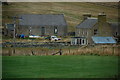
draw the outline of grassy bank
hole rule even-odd
[[[113,78],[117,75],[118,71],[118,57],[116,56],[3,56],[3,74],[2,72],[3,78],[102,78],[100,77],[107,78]]]
[[[15,48],[15,53],[13,53],[14,48],[12,47],[10,47],[2,48],[2,55],[6,56],[8,55],[13,56],[24,55],[28,56],[26,55],[31,55],[34,51],[34,55],[52,55],[52,53],[56,53],[57,52],[61,49],[62,49],[62,54],[65,55],[100,55],[98,56],[103,55],[101,56],[105,55],[107,56],[109,55],[120,56],[119,51],[120,53],[120,45],[97,45],[93,46],[54,46],[38,47],[21,47],[21,48],[19,47]]]

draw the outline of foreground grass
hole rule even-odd
[[[116,56],[3,56],[3,74],[2,72],[3,78],[102,78],[100,77],[107,78],[112,78],[116,76],[118,72],[118,57]]]

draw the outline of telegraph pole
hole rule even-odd
[[[12,23],[14,23],[14,27],[13,36],[13,44],[14,42],[13,48],[13,52],[15,55],[15,46],[16,34],[16,19],[22,19],[22,16],[21,18],[16,16],[13,17],[14,22]]]
[[[13,38],[13,44],[14,42],[13,49],[13,54],[15,54],[15,40],[16,36],[15,38],[16,34],[16,30],[15,32],[16,28],[16,17],[14,15],[13,19],[14,21],[14,25]]]

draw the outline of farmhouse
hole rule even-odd
[[[98,43],[109,43],[107,44],[112,43],[116,43],[116,41],[114,39],[115,36],[120,36],[120,32],[118,28],[118,25],[115,25],[118,23],[111,23],[107,22],[106,18],[106,14],[104,13],[99,13],[98,18],[93,18],[92,19],[91,14],[85,14],[84,17],[84,21],[83,19],[82,23],[78,24],[76,27],[75,36],[77,37],[72,37],[71,42],[72,45],[84,45]]]
[[[17,34],[32,35],[46,36],[50,35],[48,36],[52,35],[61,36],[66,36],[67,34],[67,24],[63,14],[22,14],[24,15],[19,15],[19,16],[21,19],[19,21],[17,29]]]

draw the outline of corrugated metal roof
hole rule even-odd
[[[97,23],[98,19],[96,18],[89,18],[83,21],[83,22],[76,26],[76,28],[91,28]]]
[[[94,43],[99,44],[105,44],[112,43],[116,43],[116,41],[112,38],[114,37],[92,37],[92,41],[93,39]]]
[[[14,24],[6,24],[6,28],[9,30],[14,30]]]
[[[60,26],[66,26],[67,24],[64,18],[64,15],[62,14],[27,14],[25,15],[26,14],[18,16],[23,19],[19,20],[19,25],[30,25],[43,26],[49,26],[47,25],[52,26],[57,26],[55,25]]]

